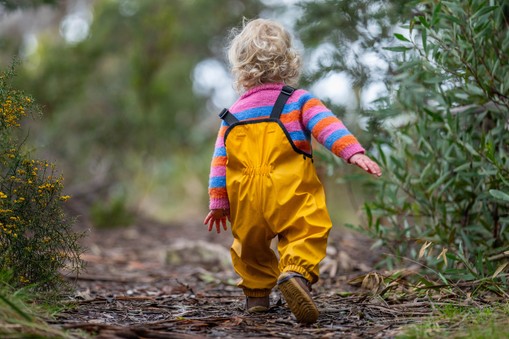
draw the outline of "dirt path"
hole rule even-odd
[[[172,226],[143,222],[140,226],[117,230],[93,230],[84,242],[88,250],[82,258],[87,262],[87,268],[76,282],[77,289],[72,298],[76,303],[75,308],[59,315],[54,325],[70,329],[78,336],[81,330],[96,338],[193,338],[210,337],[233,338],[317,338],[392,338],[404,324],[415,322],[432,312],[418,300],[392,300],[371,295],[368,291],[346,283],[353,278],[371,270],[368,242],[350,234],[337,232],[331,235],[331,251],[322,268],[322,279],[314,287],[315,300],[321,312],[319,321],[311,326],[297,325],[277,290],[271,296],[272,306],[269,313],[255,316],[247,314],[244,310],[244,298],[235,284],[237,278],[231,268],[228,249],[232,237],[228,233],[220,235],[204,232],[199,222]]]

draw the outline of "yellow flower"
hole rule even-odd
[[[7,198],[7,195],[2,192],[0,192],[0,198],[3,199]]]

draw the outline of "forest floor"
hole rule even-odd
[[[52,324],[66,329],[78,336],[101,338],[197,338],[210,337],[233,338],[388,338],[396,336],[404,325],[417,323],[433,314],[433,303],[427,298],[419,298],[412,294],[394,292],[404,286],[404,274],[391,284],[387,284],[380,272],[374,274],[373,263],[374,257],[369,240],[347,230],[337,229],[331,233],[329,254],[322,264],[321,280],[313,287],[314,298],[321,313],[318,322],[310,326],[298,325],[278,291],[274,290],[271,296],[271,308],[267,314],[251,315],[244,310],[245,300],[240,289],[235,286],[237,278],[231,267],[229,251],[232,236],[228,231],[220,234],[207,232],[201,222],[166,225],[150,222],[140,222],[137,226],[104,230],[91,229],[84,240],[86,268],[74,282],[76,289],[70,297],[75,306],[58,315]]]

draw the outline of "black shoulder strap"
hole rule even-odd
[[[229,125],[231,125],[235,123],[237,123],[240,121],[231,113],[230,113],[228,109],[224,108],[219,114],[219,117],[223,120]]]
[[[293,87],[285,85],[282,89],[274,105],[270,115],[270,119],[279,119],[283,109],[288,99],[293,93],[295,90]],[[229,125],[231,125],[240,122],[228,109],[224,108],[219,114],[219,117],[223,120]]]
[[[292,95],[295,89],[293,87],[285,85],[282,89],[274,105],[271,113],[270,118],[275,119],[279,119],[285,104],[290,96]]]

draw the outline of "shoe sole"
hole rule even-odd
[[[291,278],[288,280],[283,282],[278,286],[285,299],[291,311],[299,323],[309,324],[317,322],[319,312],[314,302],[307,292],[306,292],[296,280],[298,278]]]

